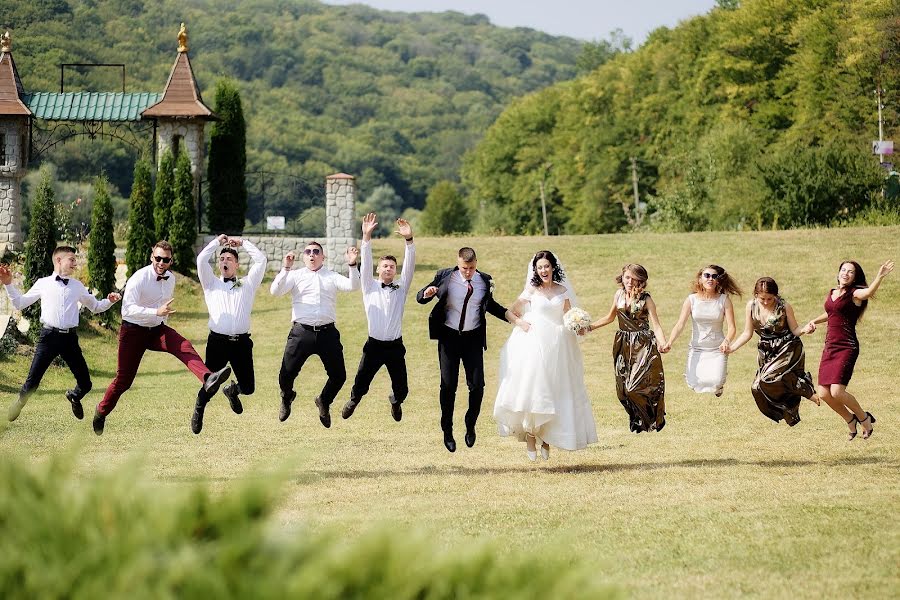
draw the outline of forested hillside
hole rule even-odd
[[[674,29],[657,29],[637,51],[618,55],[586,76],[542,90],[517,101],[498,118],[476,150],[467,156],[463,174],[473,206],[480,206],[480,230],[527,234],[541,231],[540,189],[543,183],[551,232],[587,233],[651,228],[673,230],[786,227],[836,223],[853,219],[878,203],[884,174],[871,154],[870,141],[878,138],[876,87],[884,87],[885,140],[897,135],[900,73],[900,2],[896,0],[723,0],[709,14],[686,21]],[[636,176],[640,202],[633,203]]]
[[[329,173],[343,171],[356,175],[363,194],[387,183],[408,206],[421,207],[430,186],[441,179],[458,179],[460,160],[513,98],[575,76],[582,43],[526,29],[505,29],[492,26],[486,17],[456,13],[416,14],[381,12],[364,6],[335,7],[308,0],[6,0],[0,7],[0,26],[12,32],[14,54],[25,88],[31,91],[59,89],[59,63],[127,63],[127,91],[162,91],[175,56],[177,31],[181,21],[188,25],[191,61],[208,104],[212,105],[212,89],[219,77],[235,78],[241,92],[248,125],[248,168],[290,172],[318,182]],[[123,196],[128,193],[135,156],[110,146],[66,144],[50,158],[60,166],[59,178],[93,177],[102,167]],[[92,71],[83,78],[67,70],[67,91],[100,87],[115,92],[120,84],[114,75]]]

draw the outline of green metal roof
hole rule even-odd
[[[32,112],[35,118],[49,120],[72,121],[93,121],[120,122],[141,120],[141,113],[161,99],[162,93],[129,93],[85,92],[63,93],[37,92],[23,94],[23,101]]]

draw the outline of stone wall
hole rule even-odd
[[[23,143],[25,139],[27,129],[24,120],[20,118],[0,118],[0,136],[4,144],[2,152],[3,159],[0,163],[0,243],[7,242],[15,249],[21,249],[24,242],[21,228],[22,224],[21,203],[20,191],[22,178],[25,174],[24,155]]]
[[[268,257],[267,270],[276,271],[281,268],[283,257],[290,251],[294,251],[298,261],[302,261],[302,251],[309,242],[316,241],[324,245],[325,241],[321,239],[308,238],[247,235],[242,237],[257,246]],[[342,248],[336,261],[326,247],[326,264],[332,269],[344,275],[348,274],[344,253],[347,248]],[[250,258],[247,252],[239,250],[239,262],[242,267],[242,274],[246,274],[250,262]],[[197,238],[197,253],[216,236],[210,235],[204,235]]]

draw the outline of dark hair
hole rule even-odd
[[[742,296],[742,290],[738,285],[730,276],[723,267],[714,264],[710,264],[700,269],[697,273],[692,286],[693,292],[697,293],[702,290],[700,279],[704,271],[709,270],[715,271],[716,275],[716,291],[721,294],[735,295]]]
[[[623,277],[626,271],[631,271],[641,283],[638,287],[638,297],[644,291],[649,277],[647,270],[642,265],[635,263],[630,263],[623,266],[620,274],[616,277],[616,281],[621,288],[624,289]]]
[[[466,263],[470,263],[477,260],[476,254],[474,249],[469,247],[463,247],[459,249],[458,256],[461,259]]]
[[[841,288],[839,278],[838,281],[838,289],[842,290],[841,294],[845,293],[846,289],[852,290],[860,288],[864,288],[868,287],[865,274],[861,266],[856,261],[848,260],[840,262],[839,271],[846,264],[851,264],[854,268],[854,280],[848,285],[847,289]],[[859,318],[861,318],[867,307],[868,299],[862,301]]]
[[[542,282],[536,271],[537,262],[542,259],[548,260],[552,268],[552,281],[559,283],[565,279],[565,273],[552,252],[548,250],[543,250],[536,253],[532,261],[532,271],[535,273],[529,283],[534,287],[540,287]]]
[[[55,248],[52,254],[52,257],[56,257],[59,254],[65,253],[69,253],[76,254],[77,252],[75,248],[67,245],[63,245]]]
[[[315,241],[309,241],[304,247],[304,248],[310,246],[318,246],[322,252],[323,256],[324,254],[324,248],[319,242]]]
[[[395,256],[391,255],[384,255],[379,258],[379,263],[382,261],[388,260],[394,262],[396,266],[398,263],[397,259]]]
[[[173,254],[173,247],[168,241],[164,240],[160,240],[152,247],[151,252],[157,248],[158,248],[171,254]]]
[[[233,255],[236,260],[238,259],[238,255],[237,251],[233,248],[229,247],[226,247],[221,249],[219,254],[220,256],[225,253],[227,253]]]
[[[774,279],[770,277],[761,277],[756,282],[754,288],[754,296],[760,293],[769,293],[778,296],[778,286]]]

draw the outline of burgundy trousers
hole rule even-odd
[[[165,324],[150,328],[139,326],[123,321],[119,331],[119,340],[116,376],[110,384],[97,408],[100,415],[108,415],[115,407],[120,397],[132,384],[145,351],[167,352],[179,359],[195,374],[202,383],[210,372],[190,342],[173,329]]]

